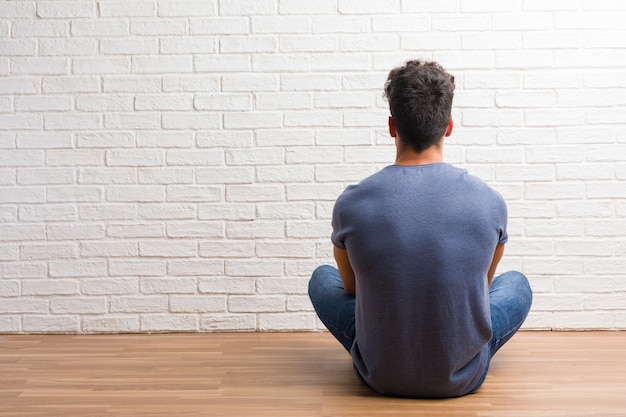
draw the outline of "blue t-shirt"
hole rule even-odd
[[[488,343],[492,335],[489,305],[487,274],[496,246],[507,241],[507,208],[501,195],[477,178],[460,169],[445,163],[412,166],[389,166],[345,190],[334,206],[332,242],[338,247],[347,250],[356,278],[356,338],[351,350],[354,365],[361,379],[374,390],[387,395],[428,398],[461,396],[477,389],[484,379],[489,363]]]

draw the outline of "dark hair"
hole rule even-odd
[[[412,147],[416,152],[421,152],[439,141],[444,135],[450,118],[455,85],[453,76],[448,73],[438,64],[434,62],[425,62],[418,60],[412,60],[401,66],[391,70],[384,88],[386,97],[389,103],[391,115],[401,140]]]

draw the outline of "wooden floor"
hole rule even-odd
[[[65,417],[82,416],[228,416],[247,417],[340,416],[363,417],[373,416],[512,417],[544,416],[583,417],[626,416],[626,332],[588,332],[582,333],[520,332],[495,357],[486,383],[476,394],[451,400],[413,400],[382,397],[371,392],[356,380],[347,353],[326,333],[290,333],[103,335],[78,336],[66,335],[20,335],[0,336],[0,416],[22,417],[27,416]]]

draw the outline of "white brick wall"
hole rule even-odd
[[[438,60],[457,77],[456,132],[447,142],[446,159],[470,170],[502,192],[509,202],[511,239],[500,269],[517,268],[528,274],[535,290],[535,304],[525,327],[540,329],[626,329],[626,7],[619,1],[575,0],[334,0],[60,1],[0,0],[0,333],[304,330],[321,329],[306,296],[307,280],[314,266],[331,261],[330,219],[333,202],[343,188],[393,161],[394,151],[385,129],[387,112],[381,91],[388,69],[414,57]]]

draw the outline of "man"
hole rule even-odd
[[[392,70],[385,85],[385,94],[390,106],[389,132],[396,145],[396,162],[345,190],[336,202],[332,217],[334,254],[338,269],[326,264],[315,269],[309,284],[309,296],[320,319],[351,355],[357,376],[374,391],[387,395],[418,398],[456,397],[475,392],[485,380],[491,357],[520,328],[530,309],[532,293],[526,277],[515,270],[493,278],[507,241],[507,209],[502,197],[479,179],[458,168],[443,162],[443,144],[453,131],[451,112],[455,79],[435,62],[410,61]]]

